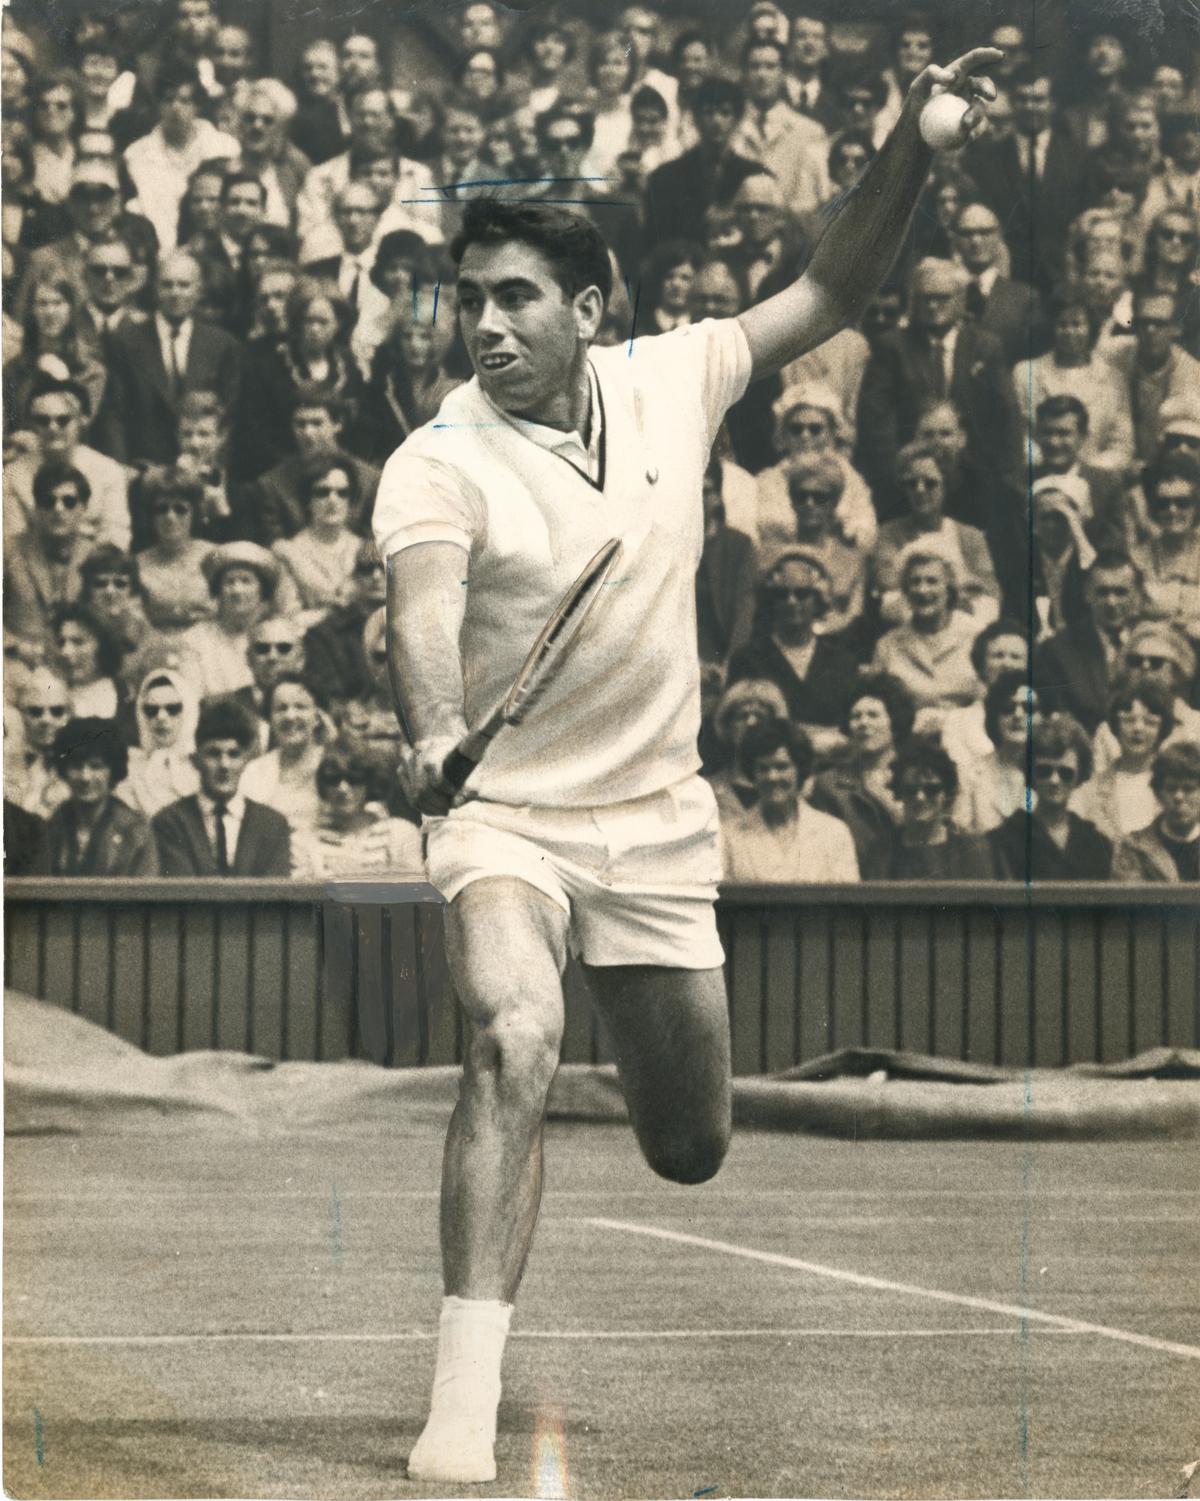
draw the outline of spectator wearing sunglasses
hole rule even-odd
[[[1034,725],[1031,765],[1032,813],[1020,808],[988,835],[999,867],[1005,878],[1023,881],[1107,881],[1111,876],[1113,844],[1091,821],[1072,811],[1070,804],[1077,791],[1090,779],[1095,764],[1087,730],[1069,715],[1056,712]]]
[[[1158,812],[1158,804],[1152,786],[1152,767],[1158,751],[1171,736],[1176,725],[1171,692],[1161,683],[1142,673],[1121,677],[1114,688],[1106,725],[1119,751],[1109,767],[1095,771],[1093,777],[1072,800],[1071,809],[1090,820],[1115,842],[1147,826]]]
[[[23,749],[5,756],[5,798],[28,813],[47,819],[70,793],[51,754],[55,736],[70,720],[72,712],[68,687],[60,676],[46,668],[33,669],[18,685],[16,702],[21,719]]]
[[[229,876],[286,878],[290,871],[290,831],[286,820],[280,813],[246,797],[241,788],[242,777],[256,750],[256,729],[251,715],[239,704],[225,697],[202,708],[197,725],[194,761],[200,783],[197,792],[167,805],[152,821],[158,845],[161,875],[172,877],[208,877]]]
[[[113,160],[92,156],[80,160],[74,167],[66,203],[59,208],[45,210],[46,239],[31,254],[27,273],[32,276],[54,268],[70,276],[77,286],[82,282],[85,260],[90,248],[121,236],[133,248],[135,261],[145,263],[156,255],[159,243],[154,228],[143,215],[123,209],[121,174]]]
[[[871,495],[861,475],[854,469],[845,454],[849,433],[842,404],[834,390],[813,380],[789,385],[772,405],[774,451],[780,461],[758,473],[757,532],[762,545],[789,545],[795,540],[793,504],[790,493],[791,461],[820,455],[838,465],[842,479],[833,514],[837,535],[852,548],[869,548],[876,539],[877,523]]]
[[[85,298],[81,311],[82,326],[96,342],[102,343],[106,335],[114,333],[128,322],[142,323],[146,316],[134,303],[136,269],[132,249],[122,237],[116,237],[87,248],[83,269],[83,283]]]
[[[1165,402],[1187,396],[1200,388],[1200,361],[1180,347],[1179,297],[1175,294],[1143,287],[1135,290],[1133,300],[1133,327],[1135,348],[1132,360],[1128,366],[1129,398],[1134,417],[1135,449],[1137,457],[1145,462],[1154,456],[1158,433],[1158,415]]]
[[[299,879],[319,880],[331,877],[387,873],[391,879],[405,872],[424,879],[420,831],[406,820],[389,817],[381,804],[371,801],[372,765],[363,754],[339,744],[330,748],[322,758],[315,777],[321,812],[316,829],[308,835],[300,834],[296,841],[296,873]]]
[[[1172,620],[1182,629],[1193,634],[1200,632],[1200,459],[1187,452],[1161,453],[1144,473],[1142,487],[1153,534],[1132,552],[1143,572],[1145,593],[1149,609],[1156,615]]]
[[[350,519],[358,512],[360,500],[355,469],[348,455],[332,450],[307,461],[299,491],[308,522],[295,536],[277,541],[272,550],[292,580],[303,610],[319,618],[334,606],[347,603],[354,594],[353,578],[361,539],[350,529]]]
[[[959,787],[957,767],[939,742],[917,735],[911,737],[900,746],[891,767],[890,792],[901,810],[899,826],[893,831],[884,830],[863,858],[863,878],[869,880],[915,880],[966,881],[995,879],[996,869],[993,855],[985,839],[958,831],[952,818]]]
[[[74,719],[57,731],[51,753],[70,794],[49,818],[47,830],[51,874],[68,877],[152,878],[158,874],[157,850],[148,820],[114,795],[114,789],[125,780],[128,767],[127,746],[114,719],[90,716]]]
[[[727,679],[730,685],[748,677],[774,683],[783,694],[790,719],[805,728],[818,751],[835,742],[857,674],[857,664],[848,651],[815,632],[813,627],[829,612],[832,584],[826,566],[818,556],[800,547],[781,552],[756,589],[755,615],[749,643],[731,657]]]
[[[105,542],[92,550],[80,565],[82,584],[81,602],[115,637],[123,653],[133,653],[146,638],[150,626],[145,614],[137,563],[125,551]]]
[[[4,470],[4,538],[9,545],[29,524],[35,508],[33,483],[40,464],[52,460],[68,464],[86,478],[90,496],[81,520],[81,534],[93,543],[110,542],[121,548],[128,547],[131,534],[127,474],[121,465],[81,441],[87,413],[85,392],[73,381],[43,372],[32,383],[24,410],[23,424],[34,436],[36,446],[7,463]]]
[[[134,707],[138,743],[130,748],[126,779],[117,787],[117,795],[125,804],[149,818],[174,801],[194,794],[200,785],[193,758],[200,702],[194,686],[187,676],[170,667],[155,667],[146,674],[137,691]]]
[[[90,538],[85,535],[84,520],[92,489],[81,471],[59,459],[45,460],[33,479],[34,512],[29,525],[7,548],[4,563],[4,623],[6,630],[23,641],[35,657],[48,649],[53,612],[59,607],[77,601],[82,591],[81,563],[90,549]]]
[[[178,632],[213,615],[214,606],[202,565],[212,549],[211,543],[195,535],[204,493],[200,481],[176,467],[149,471],[141,484],[138,510],[146,514],[152,542],[139,551],[136,557],[147,617],[157,631]]]
[[[1113,855],[1113,879],[1130,882],[1163,881],[1200,881],[1200,744],[1193,739],[1164,747],[1155,758],[1150,783],[1161,810],[1148,826],[1120,840]]]
[[[301,617],[277,614],[259,620],[250,632],[247,656],[252,682],[230,696],[254,715],[259,734],[259,749],[265,751],[271,744],[271,729],[268,706],[271,689],[284,674],[302,672],[305,667],[305,653],[303,641],[304,625]]]
[[[1197,696],[1197,653],[1194,642],[1168,621],[1146,620],[1134,626],[1124,644],[1116,676],[1131,676],[1136,682],[1155,685],[1168,696],[1175,727],[1163,744],[1173,744],[1186,738],[1200,742],[1200,711],[1192,705]],[[1098,772],[1107,771],[1119,759],[1119,743],[1108,722],[1100,725],[1093,742]]]
[[[294,590],[275,557],[255,543],[241,541],[212,548],[201,564],[216,609],[213,618],[197,622],[184,633],[183,642],[200,663],[200,691],[202,700],[236,693],[254,682],[249,663],[250,633],[258,621],[273,613],[292,614],[296,604]]]

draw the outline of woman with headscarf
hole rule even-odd
[[[714,793],[722,819],[752,806],[757,794],[751,780],[742,772],[737,753],[742,740],[751,728],[775,718],[787,719],[787,707],[782,692],[774,683],[755,679],[744,679],[727,688],[721,698],[714,716],[715,736],[722,749],[722,769],[706,777]]]
[[[828,387],[808,383],[788,387],[772,406],[774,421],[774,447],[780,461],[758,473],[758,531],[760,544],[786,546],[792,534],[794,520],[787,483],[789,459],[818,453],[831,456],[842,470],[843,487],[835,512],[835,522],[844,542],[866,549],[873,544],[877,530],[875,510],[867,484],[845,455],[845,420],[839,399]]]
[[[193,760],[195,730],[199,712],[199,697],[191,681],[172,667],[156,667],[146,674],[138,689],[134,705],[138,744],[129,750],[127,775],[116,790],[122,801],[148,819],[175,800],[194,794],[200,784]]]

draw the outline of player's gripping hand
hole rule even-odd
[[[458,747],[460,736],[440,735],[418,741],[415,746],[401,748],[398,772],[402,788],[410,801],[420,812],[434,816],[440,816],[476,795],[467,789],[457,790],[446,781],[443,774],[444,763],[451,752]]]
[[[1004,52],[994,47],[979,47],[966,52],[945,67],[932,63],[914,78],[909,88],[904,107],[906,113],[911,112],[914,119],[919,119],[922,110],[933,96],[947,92],[956,93],[968,101],[969,107],[959,124],[959,138],[952,146],[960,146],[977,138],[987,127],[986,103],[996,100],[996,86],[990,78],[974,76],[978,70],[1002,59]]]

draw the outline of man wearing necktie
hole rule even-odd
[[[258,752],[258,733],[253,717],[239,702],[218,698],[202,711],[196,729],[196,748],[193,758],[200,784],[198,792],[167,805],[152,820],[158,846],[162,876],[193,876],[286,877],[290,870],[290,836],[287,821],[277,812],[242,795],[239,786],[248,761]]]
[[[971,278],[965,288],[965,309],[967,318],[999,339],[1011,364],[1030,356],[1031,339],[1037,340],[1041,317],[1040,298],[1031,288],[1002,274],[999,263],[1003,247],[1001,224],[997,215],[984,203],[968,202],[960,208],[952,228],[952,239],[957,256]]]
[[[370,272],[374,263],[374,238],[383,211],[376,190],[365,181],[352,180],[335,195],[332,216],[341,244],[341,253],[310,262],[303,267],[308,274],[336,283],[339,294],[351,307],[361,312],[373,292],[382,298],[370,281]]]

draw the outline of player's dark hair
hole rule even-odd
[[[740,769],[746,777],[752,779],[755,763],[764,757],[772,755],[781,748],[785,749],[796,768],[799,785],[803,786],[811,774],[814,758],[811,739],[804,729],[788,720],[775,717],[765,722],[752,726],[739,745],[737,758]]]
[[[199,749],[204,743],[221,740],[232,740],[243,750],[248,750],[257,743],[258,727],[249,710],[232,697],[222,697],[214,700],[204,705],[200,712],[195,733],[195,744]]]
[[[128,772],[128,748],[115,719],[87,716],[68,721],[56,734],[50,757],[60,771],[94,757],[102,758],[111,770],[113,788],[124,780]]]
[[[465,204],[462,227],[450,245],[450,256],[457,267],[469,245],[499,246],[515,241],[528,245],[546,257],[554,277],[569,299],[590,287],[597,287],[606,306],[612,291],[612,271],[607,246],[593,225],[581,216],[552,205],[480,199]]]

